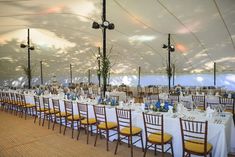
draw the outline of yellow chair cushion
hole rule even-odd
[[[148,140],[151,142],[156,143],[162,143],[161,134],[159,133],[153,133],[155,134],[151,134],[148,136]],[[163,143],[165,143],[169,142],[172,138],[173,137],[169,134],[165,133],[163,135]]]
[[[56,116],[59,117],[66,117],[66,115],[67,117],[66,112],[59,112],[61,113],[57,113]],[[72,114],[68,113],[68,117],[69,116]]]
[[[121,134],[130,135],[131,135],[130,130],[130,128],[129,127],[125,127],[121,129],[120,132]],[[140,128],[136,127],[132,127],[132,135],[134,135],[138,134],[143,130]]]
[[[112,129],[117,127],[117,123],[113,122],[107,122],[107,129],[106,126],[105,122],[103,122],[99,124],[98,127],[100,129],[105,129],[103,130],[108,129]]]
[[[233,110],[231,109],[227,109],[223,111],[233,113]]]
[[[48,110],[49,109],[40,108],[42,109],[37,108],[37,111],[40,112],[44,112]]]
[[[32,104],[28,104],[28,102],[25,107],[27,108],[31,108],[36,106]]]
[[[79,115],[72,115],[74,116],[71,115],[67,117],[67,120],[72,121],[77,121],[81,119]]]
[[[91,124],[95,124],[96,123],[96,119],[94,118],[88,118],[90,119],[85,119],[81,121],[81,124],[85,125],[89,124],[90,125]]]
[[[204,146],[203,141],[196,140],[192,140],[190,141],[185,141],[185,149],[193,152],[200,153],[204,153]],[[208,152],[212,149],[212,145],[209,143],[207,143],[207,152]],[[196,142],[198,143],[195,143]]]
[[[60,112],[57,110],[53,111],[55,110],[51,109],[44,112],[47,114],[52,114]]]
[[[197,109],[202,110],[204,110],[204,107],[202,106],[198,106]]]

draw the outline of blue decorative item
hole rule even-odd
[[[160,101],[157,101],[155,105],[156,108],[160,108]]]
[[[164,107],[164,109],[169,110],[169,103],[167,102],[165,102]]]
[[[102,102],[102,98],[100,96],[98,99],[98,104],[101,104]]]
[[[149,105],[146,101],[145,106],[145,110],[148,110],[149,106]]]

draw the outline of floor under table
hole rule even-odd
[[[116,147],[116,142],[109,142],[110,149],[107,153],[105,139],[99,139],[96,148],[94,145],[95,136],[90,137],[89,144],[86,144],[86,136],[83,130],[81,130],[80,138],[77,142],[76,138],[72,139],[71,136],[71,129],[67,129],[65,136],[59,133],[59,128],[57,124],[54,131],[47,128],[47,121],[44,127],[38,125],[38,120],[34,125],[33,118],[28,116],[27,120],[6,112],[4,111],[0,111],[0,157],[63,157],[110,157],[114,156],[119,157],[126,157],[130,156],[130,150],[126,144],[119,145],[119,149],[117,155],[114,155],[115,145]],[[142,157],[143,153],[141,149],[134,147],[134,157]],[[154,152],[149,150],[146,157],[154,157]],[[228,157],[235,157],[235,155],[231,155]],[[166,157],[170,156],[172,155],[167,154]],[[160,156],[159,152],[157,156]]]

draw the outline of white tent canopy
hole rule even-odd
[[[168,33],[170,33],[172,44],[176,46],[176,51],[172,53],[171,61],[176,65],[176,73],[181,74],[213,73],[213,63],[217,62],[217,71],[225,73],[234,73],[235,67],[235,0],[116,0],[107,0],[107,20],[115,24],[115,30],[107,30],[107,50],[112,66],[111,73],[120,75],[127,74],[137,74],[139,65],[143,74],[165,74],[167,59],[167,51],[162,48],[162,44],[167,44]],[[27,49],[21,49],[19,45],[27,42],[27,28],[30,28],[30,34],[31,44],[35,46],[35,50],[31,52],[31,61],[34,77],[40,75],[39,62],[43,60],[44,72],[44,77],[61,76],[65,76],[69,75],[69,64],[73,64],[74,76],[85,75],[90,68],[93,72],[97,70],[97,63],[96,56],[98,52],[97,47],[102,45],[102,29],[97,30],[90,28],[94,20],[101,24],[102,8],[102,0],[54,0],[47,1],[29,0],[0,0],[0,74],[1,80],[5,80],[14,78],[18,78],[22,76],[22,67],[27,66]]]

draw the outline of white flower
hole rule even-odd
[[[160,106],[163,107],[166,105],[163,103],[161,103]]]

